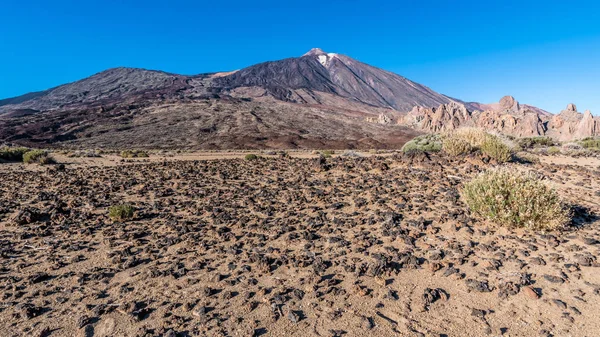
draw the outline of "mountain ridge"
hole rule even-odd
[[[138,146],[169,144],[177,131],[163,124],[178,125],[193,115],[196,129],[181,125],[187,137],[198,141],[179,140],[185,146],[216,149],[234,146],[272,146],[269,137],[292,139],[286,146],[312,146],[306,144],[361,146],[368,144],[385,147],[385,143],[398,144],[390,135],[404,139],[398,132],[415,135],[407,126],[419,132],[433,132],[465,126],[475,125],[516,135],[550,135],[565,139],[599,133],[600,121],[591,115],[572,113],[553,115],[542,109],[518,103],[511,95],[491,104],[467,102],[444,95],[402,76],[358,61],[342,54],[325,52],[315,48],[301,56],[259,63],[236,71],[190,75],[182,75],[156,70],[121,67],[108,69],[83,79],[46,90],[0,100],[0,142],[38,143],[59,145],[86,144],[119,146],[114,140],[125,134],[134,134]],[[331,133],[331,139],[319,129],[319,123],[308,122],[302,118],[323,118],[323,124],[335,125],[346,133]],[[160,134],[139,126],[142,122],[169,130],[170,134]],[[236,122],[227,121],[219,108],[238,118]],[[309,128],[283,126],[282,120]],[[344,135],[351,133],[364,140],[359,142]],[[277,111],[296,114],[291,116],[273,114]],[[123,137],[121,145],[131,145]],[[143,135],[138,135],[129,130],[138,130]],[[280,133],[286,129],[290,137]],[[166,115],[172,110],[176,111],[172,116]],[[159,139],[151,142],[148,137]]]

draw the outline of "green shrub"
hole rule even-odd
[[[515,162],[523,164],[537,164],[541,163],[539,157],[532,153],[523,151],[523,152],[516,153],[513,157]]]
[[[551,146],[553,147],[548,148],[547,152],[549,155],[553,155],[560,154],[561,152],[559,148],[554,146]]]
[[[584,149],[600,149],[600,139],[585,139],[580,142]]]
[[[442,149],[448,154],[452,156],[464,155],[472,152],[473,148],[470,143],[466,140],[458,136],[454,135],[449,136],[445,137],[442,143]]]
[[[54,159],[48,154],[48,152],[41,150],[31,150],[29,151],[24,153],[23,156],[23,162],[28,164],[32,164],[36,163],[42,165],[55,163]]]
[[[473,214],[503,226],[514,228],[519,227],[549,230],[560,228],[569,222],[569,213],[562,203],[556,191],[542,182],[538,177],[531,173],[509,171],[505,169],[488,170],[466,184],[461,191],[461,197]]]
[[[4,161],[9,162],[22,162],[23,160],[23,156],[26,152],[30,151],[30,149],[22,147],[4,147],[0,148],[0,162]]]
[[[125,150],[120,153],[120,156],[123,158],[145,158],[149,157],[148,153],[146,151],[136,150]]]
[[[251,161],[254,160],[258,159],[258,156],[255,154],[248,154],[245,156],[245,160]]]
[[[433,152],[437,152],[441,151],[442,147],[442,143],[439,135],[431,134],[433,135],[422,135],[415,138],[411,140],[404,145],[401,150],[406,153],[410,151]]]
[[[545,147],[552,146],[556,145],[555,141],[552,138],[543,136],[538,136],[540,137],[530,137],[522,138],[517,141],[518,146],[523,149],[529,149],[537,147]]]
[[[333,154],[335,154],[335,151],[331,150],[324,150],[320,152],[324,157],[328,158],[332,157]]]
[[[487,135],[486,139],[481,146],[481,151],[485,154],[494,159],[499,163],[502,163],[510,161],[512,157],[512,151],[499,137],[492,135]]]
[[[125,221],[133,218],[135,210],[134,207],[128,204],[120,204],[122,205],[111,206],[109,209],[109,217],[114,221]]]

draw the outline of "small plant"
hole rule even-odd
[[[469,143],[472,149],[476,149],[480,148],[487,138],[488,137],[488,133],[481,129],[468,127],[460,128],[455,131],[452,136],[459,138]]]
[[[335,154],[335,151],[331,150],[324,150],[320,153],[326,158],[328,158],[332,157],[333,154]]]
[[[114,221],[126,221],[131,219],[134,217],[134,213],[135,211],[134,207],[128,204],[120,204],[122,205],[111,206],[109,209],[109,217]]]
[[[560,149],[558,147],[554,146],[553,146],[549,148],[548,147],[547,154],[552,155],[556,155],[561,153]]]
[[[473,148],[469,142],[458,136],[454,135],[449,136],[445,137],[442,143],[442,149],[448,154],[452,156],[464,155],[472,152]]]
[[[245,160],[250,161],[257,160],[258,158],[259,157],[255,154],[248,154],[245,156]]]
[[[487,135],[485,140],[481,146],[481,151],[485,154],[497,161],[499,163],[504,163],[510,161],[512,157],[512,151],[499,137],[492,135]]]
[[[530,137],[522,138],[517,141],[518,146],[523,149],[529,149],[539,147],[543,147],[554,146],[555,142],[552,138],[548,137],[540,136],[538,137]]]
[[[433,152],[437,152],[441,151],[442,147],[442,142],[439,135],[433,134],[429,135],[425,135],[419,136],[411,140],[404,145],[401,150],[405,153],[410,151]]]
[[[556,191],[542,182],[537,176],[532,173],[509,171],[505,169],[488,170],[466,184],[461,191],[461,197],[475,215],[500,225],[515,228],[520,227],[539,230],[551,230],[559,228],[569,223],[569,213],[562,203]]]
[[[54,159],[48,154],[48,152],[41,150],[31,150],[29,151],[24,153],[23,156],[23,162],[27,164],[32,164],[36,163],[42,165],[50,164],[55,163]]]
[[[585,139],[580,142],[582,147],[586,149],[592,149],[596,150],[596,149],[600,150],[600,139],[587,138],[589,139]]]
[[[123,158],[145,158],[149,157],[148,153],[146,151],[136,150],[125,150],[120,153],[120,156]]]
[[[5,162],[22,162],[23,160],[23,156],[26,152],[30,151],[30,149],[22,147],[4,147],[0,148],[0,162],[4,161]]]

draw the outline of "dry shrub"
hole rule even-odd
[[[473,148],[469,142],[458,136],[454,135],[450,135],[445,137],[442,143],[442,149],[448,154],[452,156],[464,155],[472,152]]]
[[[149,155],[146,151],[138,150],[125,150],[121,152],[120,155],[123,158],[147,158],[150,156]]]
[[[488,137],[488,133],[481,129],[475,128],[468,127],[464,128],[460,128],[455,131],[452,135],[461,139],[469,143],[472,148],[475,149],[480,148],[487,138]]]
[[[250,161],[259,159],[257,158],[259,157],[255,154],[248,154],[245,156],[245,160]]]
[[[42,165],[51,164],[55,163],[54,159],[48,154],[48,152],[41,150],[32,150],[23,154],[23,162],[27,164],[32,164],[36,163]]]
[[[510,161],[512,157],[512,152],[511,148],[504,143],[499,137],[492,135],[488,134],[485,139],[480,148],[483,153],[494,159],[499,163],[504,163]]]
[[[569,222],[569,212],[562,203],[556,191],[544,183],[534,174],[530,172],[510,171],[506,169],[495,169],[484,172],[471,181],[465,184],[461,192],[462,199],[468,206],[473,214],[503,226],[514,228],[521,227],[538,230],[552,230],[563,227]]]

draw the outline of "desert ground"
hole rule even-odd
[[[458,195],[464,182],[493,166],[475,155],[452,157],[443,154],[361,153],[323,158],[311,152],[291,152],[290,156],[264,155],[256,160],[245,160],[243,152],[202,152],[124,160],[112,154],[96,158],[70,158],[56,154],[59,165],[40,166],[13,163],[0,165],[0,336],[370,336],[598,336],[600,332],[600,217],[600,158],[540,157],[540,162],[503,164],[510,170],[531,170],[539,173],[572,207],[573,221],[567,229],[556,231],[511,230],[473,217]],[[135,206],[134,219],[119,221],[109,218],[109,207],[124,203]]]

